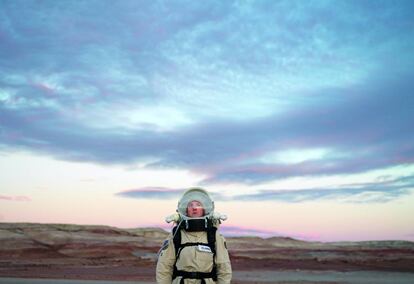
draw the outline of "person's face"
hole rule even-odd
[[[196,217],[200,217],[204,216],[204,210],[201,203],[198,201],[194,200],[194,201],[189,202],[187,208],[187,216],[192,218]]]

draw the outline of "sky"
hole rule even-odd
[[[284,236],[311,241],[414,240],[414,1],[408,1],[144,1],[68,1],[0,0],[0,222],[72,223],[109,225],[124,228],[155,226],[172,229],[163,219],[175,212],[178,200],[183,191],[191,187],[202,187],[209,191],[214,199],[217,211],[229,216],[220,228],[224,235]]]

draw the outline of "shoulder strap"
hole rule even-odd
[[[214,227],[209,228],[207,232],[207,238],[209,246],[214,254],[215,256],[216,252],[216,245],[215,247],[216,241],[216,234],[217,228],[213,226]]]
[[[173,242],[174,244],[176,257],[177,257],[179,250],[181,246],[181,227],[175,226],[172,231],[174,237],[173,238]]]
[[[217,281],[217,266],[215,261],[216,255],[216,234],[217,228],[213,226],[209,228],[207,232],[207,237],[209,246],[211,249],[213,253],[213,268],[211,272],[213,276],[213,280],[216,281]]]
[[[175,226],[172,231],[173,236],[173,240],[175,251],[175,260],[173,268],[173,272],[172,279],[175,279],[177,276],[177,271],[178,271],[176,266],[177,260],[178,255],[180,251],[181,241],[181,227],[179,226]]]

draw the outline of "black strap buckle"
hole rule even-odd
[[[198,272],[187,272],[185,276],[187,277],[185,278],[195,279],[199,279],[200,276]]]
[[[214,278],[214,276],[212,272],[193,272],[178,270],[176,270],[173,279],[176,277],[179,276],[180,276],[184,279],[199,279],[210,278]]]

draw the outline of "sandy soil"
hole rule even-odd
[[[307,284],[314,283],[336,283],[347,284],[351,283],[360,284],[392,284],[396,283],[401,284],[410,284],[414,283],[414,273],[391,272],[371,271],[355,271],[349,272],[327,271],[299,271],[236,271],[234,274],[234,280],[232,283],[237,284],[254,283],[258,284],[283,283],[290,283],[288,284],[299,283]]]
[[[414,283],[414,273],[391,272],[369,271],[337,272],[335,271],[235,271],[232,284],[245,284],[249,283],[262,284],[278,283],[295,284],[311,284],[315,283],[334,284],[392,284],[396,283],[401,284],[410,284]],[[120,281],[98,280],[69,280],[59,279],[6,278],[0,278],[0,284],[53,284],[128,284],[145,284],[156,283],[153,281]]]
[[[107,226],[92,225],[12,223],[0,223],[0,283],[97,283],[101,284],[118,283],[155,283],[155,270],[158,250],[168,233],[158,228],[121,229]],[[363,284],[414,283],[414,242],[402,241],[382,241],[329,243],[307,242],[285,237],[276,237],[265,239],[254,237],[226,238],[234,274],[232,283],[237,284],[254,283],[258,284],[281,283],[359,283]]]
[[[52,279],[32,279],[12,278],[0,278],[0,284],[152,284],[156,282],[130,281],[113,281],[93,280],[74,280]]]

